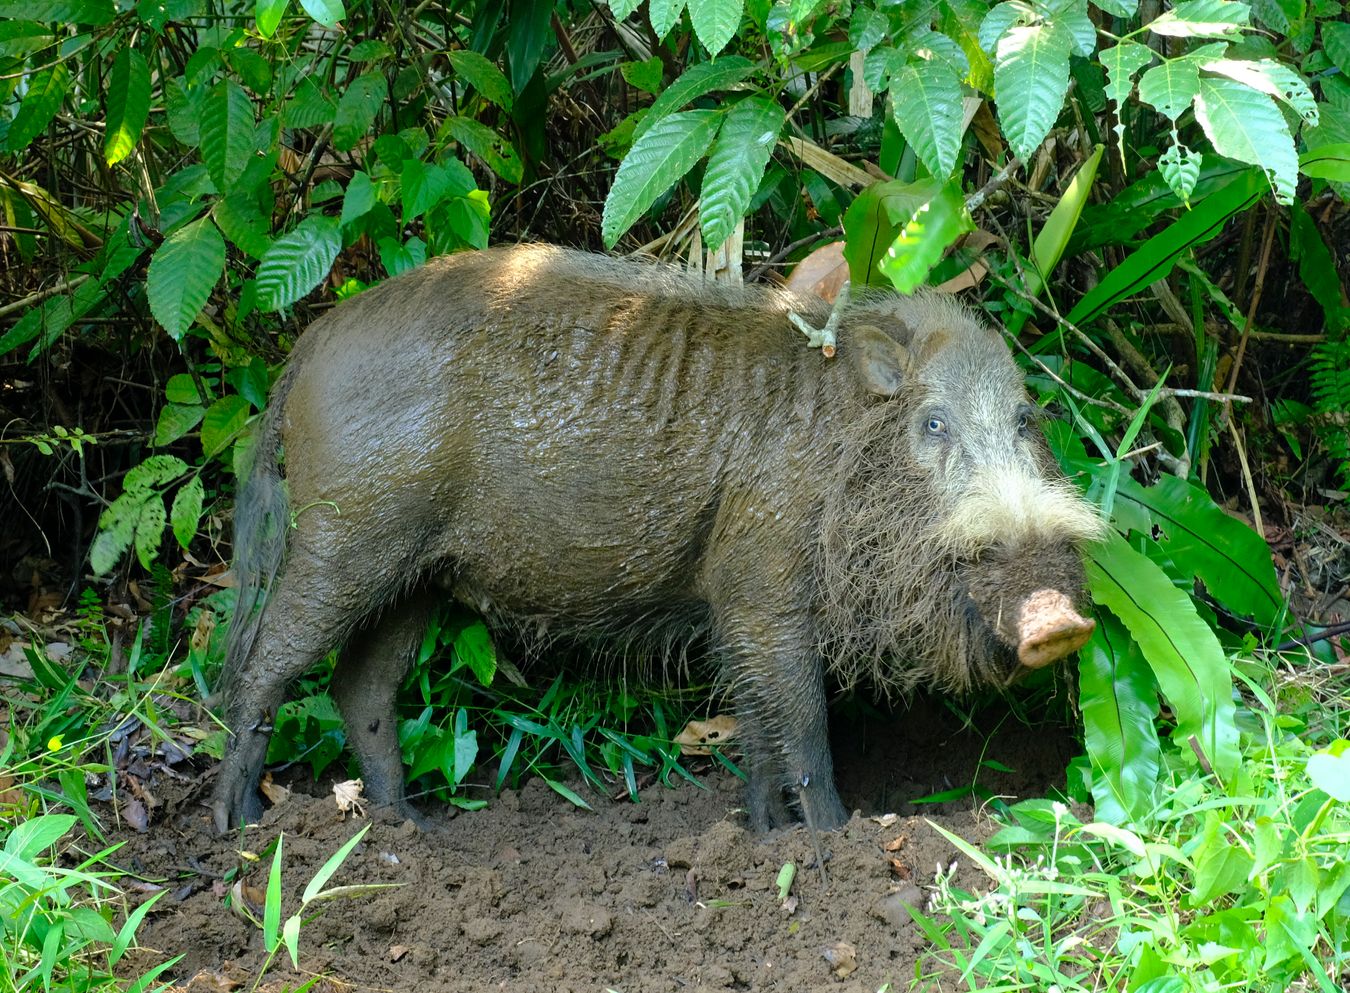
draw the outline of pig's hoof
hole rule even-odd
[[[262,819],[263,809],[262,803],[255,790],[246,788],[240,789],[221,789],[210,803],[214,825],[217,833],[223,835],[240,826],[259,823]]]

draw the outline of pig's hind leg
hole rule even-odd
[[[362,773],[366,796],[374,806],[391,808],[397,813],[416,821],[420,819],[406,802],[404,791],[404,770],[398,737],[395,697],[423,637],[436,599],[424,590],[407,596],[357,631],[341,652],[330,688],[346,724],[347,740],[356,753]]]
[[[292,531],[286,558],[261,607],[256,633],[242,658],[228,657],[222,679],[226,704],[225,720],[229,732],[211,806],[216,829],[222,833],[237,825],[259,822],[263,810],[258,785],[276,715],[288,686],[332,649],[342,644],[354,626],[388,599],[379,577],[352,567],[352,562],[379,561],[378,556],[361,557],[350,541],[335,540],[333,534],[307,535],[298,530]]]

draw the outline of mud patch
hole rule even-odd
[[[455,815],[441,808],[429,811],[432,831],[378,820],[329,885],[390,884],[390,888],[325,903],[300,934],[302,976],[293,975],[283,952],[268,977],[294,986],[316,972],[336,989],[572,991],[875,990],[889,982],[906,989],[924,942],[903,905],[924,903],[935,871],[957,860],[956,885],[983,889],[984,880],[931,825],[929,818],[967,839],[984,840],[994,828],[974,797],[916,809],[911,798],[977,782],[998,794],[1036,795],[1061,779],[1073,743],[1068,731],[1006,723],[993,736],[975,734],[936,704],[918,704],[885,721],[835,721],[849,730],[835,738],[841,795],[860,811],[842,831],[812,837],[803,827],[761,838],[746,831],[739,780],[716,767],[702,770],[704,789],[648,787],[637,804],[591,796],[596,812],[578,811],[538,779],[496,798],[486,810]],[[223,905],[221,877],[239,863],[234,840],[213,837],[205,809],[185,804],[143,834],[129,834],[118,861],[171,889],[141,929],[142,944],[167,954],[186,954],[174,973],[198,991],[253,983],[266,959],[259,930]],[[344,821],[325,784],[301,783],[298,790],[245,836],[244,846],[257,853],[284,830],[285,914],[292,913],[310,876],[365,822]],[[782,865],[790,860],[799,868],[786,906],[774,884]],[[980,763],[988,757],[1017,767],[1015,774],[995,773]],[[265,889],[267,866],[258,864],[248,876],[249,886]],[[875,815],[898,813],[884,824]]]

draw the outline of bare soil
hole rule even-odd
[[[328,885],[388,884],[388,888],[324,902],[300,931],[301,973],[294,973],[283,951],[266,974],[263,986],[279,991],[319,974],[317,989],[440,991],[615,991],[848,990],[908,989],[925,942],[903,904],[924,905],[937,867],[957,861],[956,884],[982,890],[986,881],[927,820],[978,843],[995,828],[975,798],[916,808],[909,799],[975,782],[1001,796],[1038,796],[1061,781],[1075,744],[1067,729],[1021,726],[999,707],[979,716],[986,735],[967,729],[937,701],[922,700],[883,720],[838,720],[834,744],[841,795],[859,811],[842,831],[817,836],[828,882],[823,881],[811,833],[802,827],[759,838],[746,829],[739,780],[716,765],[698,769],[703,788],[647,786],[638,803],[588,794],[594,813],[575,808],[538,779],[498,796],[481,812],[428,809],[429,830],[379,819]],[[169,891],[144,924],[133,968],[145,969],[166,955],[184,954],[171,976],[193,991],[251,988],[267,958],[259,928],[225,905],[226,873],[241,864],[237,837],[216,838],[196,797],[187,796],[158,810],[147,831],[115,830],[108,842],[126,842],[112,859]],[[342,816],[327,784],[300,777],[291,794],[243,837],[243,847],[256,854],[283,831],[285,915],[294,913],[306,882],[364,822]],[[245,897],[261,902],[269,865],[246,860]],[[781,901],[774,880],[786,861],[799,867],[789,901]],[[1015,769],[1010,775],[980,765],[988,757]]]

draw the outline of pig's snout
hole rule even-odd
[[[1017,624],[1017,655],[1021,666],[1030,669],[1037,669],[1056,662],[1082,647],[1095,629],[1095,621],[1081,616],[1074,608],[1070,597],[1056,590],[1044,589],[1033,593],[1023,602]]]

